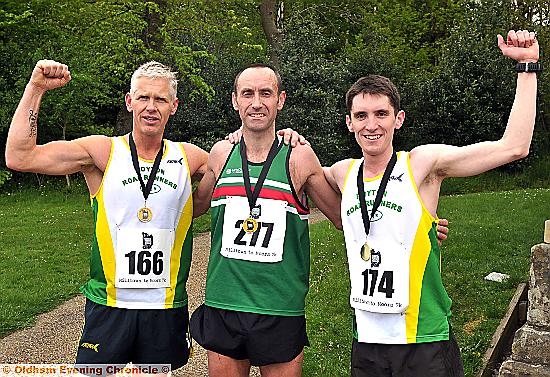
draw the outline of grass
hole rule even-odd
[[[518,284],[527,281],[531,246],[542,242],[543,224],[550,214],[550,189],[527,189],[511,191],[446,196],[441,198],[439,215],[450,220],[450,237],[443,245],[442,267],[444,283],[453,301],[453,327],[462,351],[467,376],[474,376],[481,365],[481,359],[500,320]],[[18,329],[32,325],[36,314],[50,310],[77,293],[79,287],[87,278],[92,219],[88,197],[83,188],[70,193],[61,190],[23,191],[0,195],[0,298],[0,337]],[[311,344],[306,350],[304,376],[348,376],[351,339],[351,313],[348,303],[349,281],[342,234],[326,221],[311,226],[312,255],[311,283],[307,303],[308,332]],[[482,278],[492,271],[506,273],[512,276],[506,283],[487,282]],[[208,214],[194,224],[195,233],[208,229]]]
[[[36,315],[50,310],[77,294],[81,285],[88,280],[90,246],[93,228],[89,197],[84,187],[78,185],[69,192],[65,189],[23,190],[0,194],[0,284],[0,338],[20,328],[32,326]],[[209,230],[209,218],[206,214],[194,222],[194,233],[203,232]]]

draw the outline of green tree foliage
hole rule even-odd
[[[500,137],[505,125],[513,96],[514,78],[511,62],[503,59],[496,46],[495,35],[511,28],[533,29],[538,32],[543,58],[550,52],[549,2],[541,0],[428,0],[296,0],[292,1],[254,0],[25,0],[4,0],[0,12],[0,116],[0,141],[2,145],[13,113],[32,69],[38,59],[50,58],[69,64],[74,80],[65,88],[48,93],[44,101],[39,121],[40,142],[66,137],[70,139],[91,133],[120,134],[129,129],[130,119],[123,105],[124,94],[129,88],[130,75],[139,64],[154,59],[169,65],[179,72],[179,90],[180,108],[167,129],[167,136],[175,140],[191,141],[206,149],[241,124],[230,102],[235,73],[250,63],[277,58],[288,95],[287,103],[277,123],[279,127],[293,127],[310,139],[324,165],[358,154],[356,143],[345,127],[344,93],[357,78],[370,73],[387,75],[400,87],[407,118],[405,125],[396,135],[397,148],[408,149],[425,142],[462,144]],[[550,147],[550,115],[548,73],[544,71],[539,82],[539,115],[533,151]],[[263,34],[261,5],[276,13],[277,46]]]

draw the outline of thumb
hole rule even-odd
[[[504,39],[501,34],[498,34],[497,37],[497,41],[498,47],[499,47],[501,51],[505,48],[507,47],[507,45]]]

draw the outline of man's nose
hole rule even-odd
[[[256,93],[253,97],[252,101],[252,105],[254,108],[258,108],[261,107],[262,104],[261,99],[259,93]]]
[[[155,102],[153,98],[152,98],[147,102],[147,106],[146,109],[150,111],[152,111],[156,110]]]

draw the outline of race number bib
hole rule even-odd
[[[379,313],[401,313],[405,311],[409,304],[409,257],[401,250],[381,250],[374,244],[367,261],[363,260],[360,256],[360,246],[358,246],[357,257],[353,262],[350,261],[350,272],[352,280],[352,286],[350,298],[350,305],[354,308],[367,311]]]
[[[283,247],[286,228],[286,209],[287,203],[282,201],[258,198],[257,203],[259,210],[259,215],[257,219],[257,229],[252,233],[244,232],[242,224],[250,216],[249,205],[246,197],[228,197],[225,209],[221,254],[228,258],[259,262],[280,262],[283,258]]]
[[[140,229],[125,228],[117,230],[116,266],[115,283],[115,287],[120,288],[164,288],[170,286],[170,257],[175,235],[174,230],[168,229]]]

